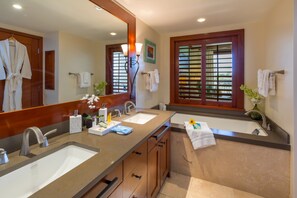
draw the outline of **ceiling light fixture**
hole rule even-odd
[[[114,32],[112,32],[111,31],[110,35],[114,36],[118,34]]]
[[[20,4],[13,4],[12,7],[19,10],[23,8],[22,7]]]
[[[98,12],[99,11],[103,10],[101,7],[97,6],[95,6],[95,8]]]
[[[206,21],[206,19],[204,18],[199,18],[198,17],[197,22],[202,23]]]

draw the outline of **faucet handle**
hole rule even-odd
[[[8,155],[7,157],[7,152],[2,148],[0,148],[0,164],[4,164],[9,162]]]
[[[114,109],[114,113],[115,112],[118,114],[115,116],[120,117],[121,117],[121,111],[118,109]]]
[[[44,134],[44,138],[42,139],[44,139],[43,143],[40,144],[40,147],[47,147],[49,145],[48,142],[47,136],[56,132],[57,132],[57,129],[52,129],[54,130],[51,130]]]

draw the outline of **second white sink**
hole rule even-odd
[[[73,144],[71,145],[67,145],[37,160],[33,160],[35,158],[29,159],[33,161],[25,165],[0,177],[1,197],[6,198],[12,198],[27,197],[31,195],[42,188],[60,177],[76,167],[96,154],[98,152],[88,149]]]
[[[128,122],[138,124],[144,124],[146,123],[157,116],[158,115],[146,113],[137,113],[137,114],[128,118],[123,120],[124,122]]]

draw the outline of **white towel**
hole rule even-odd
[[[158,85],[160,81],[159,80],[159,73],[158,69],[155,69],[154,72],[155,81]]]
[[[271,73],[269,77],[269,95],[274,96],[276,95],[276,75],[272,73]]]
[[[154,71],[149,71],[148,74],[147,73],[149,79],[148,79],[146,83],[146,87],[150,88],[148,90],[151,92],[156,92],[158,89],[158,84],[156,83],[156,79],[154,73]]]
[[[185,127],[188,135],[192,143],[194,149],[204,148],[209,146],[216,145],[216,142],[213,133],[209,127],[208,126],[206,122],[195,122],[199,124],[200,124],[201,128],[199,129],[194,129],[193,125],[189,124],[189,122],[185,122]]]
[[[80,72],[78,76],[78,83],[80,88],[87,88],[91,86],[91,74],[88,72]]]
[[[269,95],[275,95],[276,91],[275,86],[275,75],[270,71],[272,70],[263,70],[263,72],[260,68],[258,71],[258,91],[262,96],[267,97]]]

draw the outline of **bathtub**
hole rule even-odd
[[[188,120],[193,119],[198,122],[200,121],[202,122],[206,122],[210,128],[215,129],[223,130],[225,131],[249,134],[254,135],[252,132],[254,132],[257,128],[259,132],[258,136],[268,136],[266,132],[261,127],[257,122],[251,121],[241,120],[222,118],[203,116],[193,115],[177,113],[171,119],[171,124],[184,125],[185,120],[186,121],[190,121]]]

